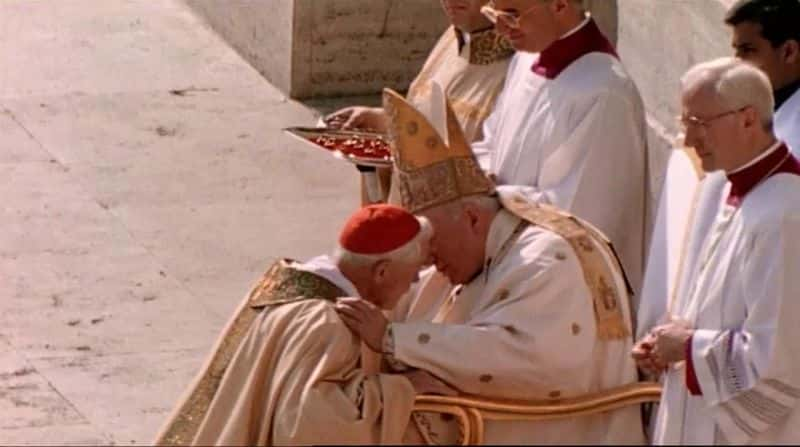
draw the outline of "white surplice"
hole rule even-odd
[[[521,219],[503,209],[492,222],[486,248],[486,269],[473,280],[448,296],[445,292],[450,286],[442,276],[428,271],[401,322],[393,322],[394,355],[392,361],[429,371],[466,393],[492,398],[508,398],[530,400],[567,398],[637,381],[635,366],[629,354],[632,343],[631,336],[612,340],[598,339],[592,297],[584,280],[580,262],[568,242],[556,234],[540,227],[529,225],[520,230]],[[573,443],[643,443],[639,406],[634,406],[608,413],[553,421],[535,422],[486,421],[485,441],[490,444]],[[445,443],[455,442],[457,435],[455,424],[430,415],[414,415],[418,424],[431,441]],[[630,309],[623,298],[622,314],[630,332]],[[623,277],[616,275],[616,288],[625,290]]]
[[[777,137],[788,145],[790,149],[796,157],[800,157],[800,89],[799,89],[776,110],[774,118],[774,130]]]
[[[697,204],[712,206],[717,212],[713,222],[698,222],[692,229],[684,269],[675,302],[670,305],[673,315],[691,323],[696,329],[691,348],[693,365],[703,396],[689,395],[685,380],[685,361],[668,370],[653,440],[656,444],[797,443],[800,439],[800,412],[797,405],[800,394],[800,347],[797,321],[800,311],[800,177],[788,174],[778,174],[766,180],[746,196],[738,211],[724,202],[729,183],[722,194],[712,193]]]
[[[539,54],[518,52],[512,60],[503,90],[492,113],[483,125],[484,140],[474,144],[473,149],[485,171],[496,175],[499,184],[533,186],[534,199],[566,210],[594,224],[608,236],[617,250],[636,294],[640,290],[649,224],[651,217],[650,202],[655,200],[656,187],[649,182],[659,176],[668,154],[648,155],[644,107],[639,92],[620,61],[611,55],[598,52],[589,53],[574,61],[553,80],[534,74],[531,68]]]
[[[664,318],[668,314],[667,303],[674,294],[681,266],[688,255],[687,236],[693,225],[702,225],[704,229],[713,222],[722,192],[728,180],[721,171],[710,174],[703,174],[693,157],[693,148],[673,149],[667,167],[652,235],[637,318],[637,340],[641,339],[655,326],[665,322]]]

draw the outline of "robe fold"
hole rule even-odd
[[[481,125],[489,115],[502,88],[508,66],[514,52],[509,43],[492,29],[470,33],[464,33],[450,26],[443,34],[432,51],[420,72],[410,86],[407,96],[409,102],[422,110],[428,109],[433,82],[440,85],[444,91],[463,130],[466,140],[470,142],[481,138]]]
[[[774,122],[774,128],[776,136],[787,144],[796,157],[800,157],[800,89],[798,89],[775,111]]]
[[[422,278],[420,288],[405,307],[407,314],[391,325],[392,351],[388,364],[419,368],[430,372],[464,392],[492,399],[555,400],[603,390],[637,381],[636,368],[628,353],[632,344],[627,289],[618,264],[598,234],[585,232],[586,227],[571,227],[572,239],[528,220],[504,208],[492,222],[486,248],[486,268],[472,281],[446,294],[450,286],[441,276],[430,272]],[[486,444],[604,443],[643,443],[639,406],[603,414],[540,422],[506,421],[487,421],[485,436]],[[456,425],[435,415],[414,413],[414,420],[424,439],[437,443],[454,443],[459,437]],[[587,250],[598,257],[591,260],[582,257],[578,250]],[[586,271],[597,273],[589,283],[584,275]],[[532,219],[541,222],[558,219],[551,216]],[[518,196],[524,207],[534,205]]]
[[[496,175],[498,184],[530,186],[533,199],[568,211],[600,228],[611,240],[618,251],[637,296],[641,286],[648,234],[658,187],[654,179],[659,178],[668,154],[652,154],[647,149],[645,115],[642,99],[634,83],[617,57],[602,49],[611,45],[599,45],[605,39],[591,19],[577,31],[553,45],[566,48],[552,50],[568,53],[552,57],[556,68],[541,67],[540,54],[518,52],[512,60],[503,90],[492,113],[483,125],[483,139],[472,145],[484,171]],[[563,62],[571,53],[578,57],[563,68]]]
[[[724,174],[720,172],[705,174],[693,149],[689,148],[673,149],[669,160],[656,216],[646,268],[637,318],[637,331],[636,340],[640,340],[655,326],[666,322],[665,317],[668,313],[667,304],[674,295],[679,274],[687,256],[687,235],[694,224],[708,226],[716,214],[717,202],[727,182]]]
[[[689,235],[686,257],[675,300],[669,307],[673,315],[688,322],[696,330],[688,347],[692,368],[688,372],[687,361],[672,365],[666,374],[664,390],[654,432],[654,442],[658,444],[747,444],[795,443],[800,439],[798,401],[800,397],[800,346],[797,342],[797,320],[800,315],[800,274],[800,175],[779,172],[757,183],[751,191],[736,195],[731,183],[726,183],[721,194],[710,190],[697,204],[715,210],[713,219],[695,222]],[[689,393],[689,385],[697,387],[700,395]]]
[[[273,266],[246,297],[223,332],[205,366],[157,437],[156,445],[275,445],[400,443],[408,423],[414,399],[414,392],[409,380],[397,375],[367,374],[361,367],[361,343],[340,320],[332,305],[336,297],[355,296],[355,287],[336,270],[329,258],[321,257],[302,265],[284,259]]]

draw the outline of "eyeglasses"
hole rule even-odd
[[[711,123],[722,118],[745,110],[748,107],[743,107],[741,108],[721,113],[708,118],[701,118],[691,115],[682,115],[677,118],[684,129],[687,129],[691,127],[700,127],[707,130]]]
[[[480,9],[480,12],[491,22],[496,25],[501,24],[507,28],[516,29],[520,28],[520,19],[526,15],[537,7],[547,3],[548,2],[539,0],[536,4],[524,11],[520,12],[509,12],[497,9],[493,1],[490,1]]]

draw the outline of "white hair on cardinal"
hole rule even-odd
[[[333,257],[336,261],[353,265],[366,265],[374,263],[380,260],[385,260],[393,262],[408,263],[424,261],[428,256],[428,244],[433,234],[433,229],[428,219],[416,215],[415,218],[419,224],[419,230],[413,238],[402,245],[389,251],[382,253],[367,254],[354,252],[343,247],[340,242],[334,249]]]

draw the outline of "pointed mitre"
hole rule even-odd
[[[401,96],[390,89],[385,89],[383,95],[383,106],[389,117],[389,131],[394,167],[389,202],[400,206],[411,212],[415,213],[468,196],[490,194],[494,189],[494,185],[480,167],[444,94],[433,94],[430,115],[434,115],[430,120]]]

